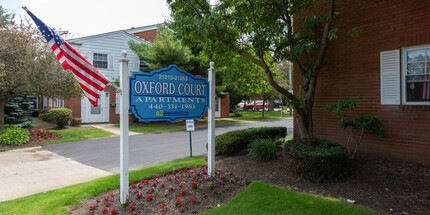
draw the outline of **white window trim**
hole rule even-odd
[[[430,49],[430,45],[422,45],[418,46],[415,46],[404,48],[401,49],[401,75],[402,73],[401,80],[401,86],[402,104],[405,105],[430,105],[430,101],[424,102],[415,102],[407,101],[406,98],[406,77],[405,79],[407,72],[407,52],[411,50],[422,49]]]
[[[90,63],[94,64],[94,55],[97,54],[102,54],[107,56],[107,68],[99,68],[95,67],[99,70],[109,70],[109,63],[110,63],[109,59],[110,55],[108,53],[102,52],[92,52],[91,54],[92,62]]]

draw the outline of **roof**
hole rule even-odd
[[[144,32],[158,29],[158,26],[160,25],[164,25],[161,23],[157,23],[159,24],[156,24],[145,26],[137,27],[133,27],[129,29],[121,30],[114,31],[100,34],[93,35],[81,37],[76,38],[67,40],[69,43],[78,44],[78,45],[81,44],[81,41],[95,38],[102,37],[113,34],[120,33],[126,34],[129,37],[138,42],[146,41],[135,36],[133,35],[136,33]]]
[[[153,30],[157,30],[159,25],[164,25],[162,23],[151,25],[139,27],[132,27],[131,29],[123,30],[130,34],[132,34],[148,31]]]
[[[69,42],[71,44],[80,44],[84,41],[86,40],[98,38],[107,36],[115,34],[122,34],[137,42],[146,42],[146,41],[137,37],[132,34],[128,33],[124,30],[118,30],[120,31],[116,31],[99,34],[88,36],[76,38],[68,40],[66,41]]]

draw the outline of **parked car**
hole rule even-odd
[[[246,110],[252,110],[254,107],[254,102],[249,102],[251,103],[247,103],[246,106]]]
[[[261,100],[257,100],[255,103],[255,107],[253,107],[253,111],[254,110],[258,111],[263,109],[263,101]],[[266,102],[264,102],[264,110],[268,111],[266,110],[268,110],[268,103]]]
[[[239,102],[236,106],[240,109],[242,110],[245,104],[246,103],[242,100],[243,101]]]

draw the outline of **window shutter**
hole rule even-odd
[[[393,50],[389,51],[385,51],[380,53],[380,60],[381,82],[381,105],[400,105],[400,74],[401,76],[400,69],[400,50]]]
[[[108,55],[108,70],[113,70],[113,56],[112,55]]]

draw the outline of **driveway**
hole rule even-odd
[[[130,170],[136,170],[156,164],[190,156],[190,146],[189,133],[185,131],[178,131],[137,135],[129,137],[130,141],[129,146],[130,151],[129,164]],[[61,144],[44,146],[43,149],[71,159],[86,165],[114,173],[119,173],[120,159],[120,142],[119,137],[98,139]],[[217,127],[215,133],[217,135],[233,130],[242,129],[253,127],[265,127],[282,126],[287,127],[287,131],[290,135],[293,130],[293,122],[291,118],[285,120],[247,123],[222,126]],[[192,139],[193,155],[203,155],[207,154],[206,146],[207,140],[207,128],[201,128],[192,133]]]
[[[81,183],[112,174],[119,173],[120,160],[119,137],[106,138],[29,148],[9,151],[0,153],[0,202],[37,193]],[[189,133],[185,131],[174,131],[130,136],[130,150],[129,165],[130,171],[169,161],[189,156]],[[278,121],[258,122],[230,125],[217,127],[215,133],[218,135],[233,130],[255,127],[285,126],[289,135],[293,132],[293,123],[292,118]],[[201,128],[192,133],[193,155],[206,155],[207,128]]]

